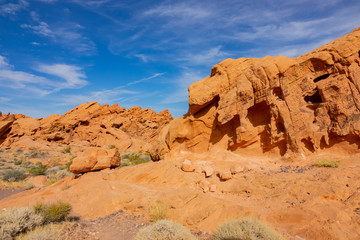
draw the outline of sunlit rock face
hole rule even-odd
[[[311,154],[331,147],[341,142],[345,142],[358,148],[359,143],[360,123],[360,27],[352,32],[311,52],[295,58],[288,58],[283,56],[258,58],[227,59],[214,66],[211,71],[211,75],[200,81],[193,83],[189,88],[189,110],[187,114],[171,122],[169,127],[164,128],[156,145],[152,152],[153,159],[158,159],[166,153],[176,150],[183,150],[197,152],[204,152],[215,148],[238,152],[247,151],[256,154],[272,153],[283,155],[287,153]]]

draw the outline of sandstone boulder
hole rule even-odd
[[[209,166],[205,166],[203,169],[203,173],[204,172],[206,177],[208,177],[212,176],[213,172],[214,174],[214,169],[213,168]]]
[[[191,162],[192,161],[186,160],[185,159],[182,163],[181,168],[184,172],[191,172],[195,171],[195,169]]]
[[[74,159],[70,167],[70,171],[75,174],[84,173],[92,171],[105,169],[108,168],[112,168],[120,166],[121,158],[118,149],[105,149],[99,148],[91,147],[86,149],[82,154]]]
[[[230,180],[232,177],[231,171],[223,171],[225,172],[221,172],[220,175],[220,180],[225,181]]]

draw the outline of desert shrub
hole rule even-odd
[[[143,163],[149,162],[150,161],[150,157],[146,155],[142,155],[141,153],[136,153],[137,152],[133,153],[127,153],[122,155],[121,166],[130,166],[137,165]]]
[[[18,234],[32,229],[37,226],[41,225],[43,222],[43,217],[35,213],[34,209],[27,207],[25,208],[14,208],[0,214],[0,239],[10,239]]]
[[[59,202],[55,203],[46,205],[41,203],[38,203],[34,208],[36,213],[41,215],[44,219],[44,223],[58,222],[66,220],[72,208],[70,204],[62,202]]]
[[[156,202],[149,206],[148,208],[148,212],[152,222],[156,222],[160,220],[166,219],[167,210],[167,206],[163,203],[159,201],[156,201]]]
[[[29,161],[24,161],[23,163],[22,161],[22,166],[26,168],[32,165],[33,164]]]
[[[6,172],[2,179],[5,181],[12,182],[18,182],[24,180],[26,178],[26,174],[25,176],[24,172],[17,170],[13,170]]]
[[[34,176],[43,175],[45,175],[45,172],[47,168],[40,162],[37,162],[34,166],[30,168],[29,173],[30,174]]]
[[[244,240],[281,240],[283,239],[281,235],[271,228],[264,223],[257,219],[249,218],[244,218],[237,220],[230,220],[219,226],[216,232],[212,237],[211,240],[227,240],[231,239]]]
[[[337,160],[330,161],[324,160],[319,160],[315,162],[315,166],[320,167],[322,167],[335,168],[339,166],[339,161]]]
[[[26,155],[27,157],[32,158],[43,158],[47,156],[48,154],[47,152],[38,150],[37,148],[30,148],[30,150]]]
[[[70,154],[71,153],[71,149],[70,145],[66,146],[62,151],[62,153],[66,153]]]
[[[18,240],[63,240],[64,238],[64,228],[62,225],[56,224],[51,224],[47,225],[38,227],[31,231],[18,237]]]
[[[34,184],[30,182],[31,183],[26,183],[25,188],[25,190],[29,190],[35,187],[35,185]]]
[[[160,220],[154,224],[143,228],[139,230],[134,239],[135,240],[155,240],[153,239],[160,240],[196,240],[196,238],[190,231],[190,230],[178,223],[173,222],[168,220]]]
[[[14,165],[21,165],[22,164],[22,160],[15,160],[14,163]]]

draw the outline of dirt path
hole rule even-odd
[[[151,224],[143,215],[137,215],[139,216],[132,215],[123,211],[117,211],[112,214],[107,216],[103,218],[99,218],[95,220],[81,220],[77,223],[70,229],[68,231],[69,240],[79,240],[83,239],[90,240],[130,240],[134,238],[136,234],[141,228]],[[203,240],[208,239],[209,235],[203,232],[197,232],[193,234],[196,234],[199,240]]]
[[[12,195],[18,193],[22,191],[24,191],[24,189],[20,188],[21,189],[17,188],[14,188],[16,189],[10,188],[12,189],[0,189],[0,200]]]

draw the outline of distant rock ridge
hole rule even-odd
[[[360,139],[360,28],[356,28],[353,32],[304,55],[294,58],[289,58],[282,56],[275,57],[227,59],[214,66],[211,71],[211,75],[200,81],[193,83],[189,88],[189,110],[187,114],[174,120],[163,130],[157,143],[152,151],[152,157],[156,160],[167,153],[177,151],[205,152],[215,148],[240,153],[262,154],[266,153],[282,155],[287,154],[306,155],[326,149],[342,142],[352,145],[355,150],[359,149]]]
[[[165,110],[159,113],[147,108],[133,107],[127,110],[121,107],[117,103],[111,106],[107,105],[100,105],[96,102],[89,102],[74,108],[63,115],[54,114],[42,119],[36,119],[22,115],[13,115],[9,114],[5,115],[0,114],[0,147],[10,147],[15,143],[23,139],[31,137],[35,141],[43,141],[49,143],[59,143],[64,144],[77,143],[81,143],[87,146],[104,147],[111,146],[116,147],[122,151],[147,151],[156,139],[163,126],[167,124],[173,119],[169,111]]]

